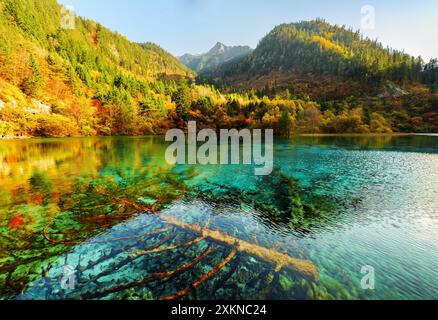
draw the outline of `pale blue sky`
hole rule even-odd
[[[72,6],[79,15],[92,19],[136,42],[154,42],[175,55],[186,53],[199,53],[208,51],[216,42],[220,41],[228,45],[249,45],[254,48],[262,37],[280,23],[312,19],[322,17],[329,22],[361,29],[361,8],[365,5],[375,6],[376,24],[374,30],[362,31],[366,35],[378,39],[384,44],[417,56],[421,55],[426,59],[438,56],[438,0],[335,0],[331,1],[317,0],[306,1],[302,0],[143,0],[59,0],[60,3]]]

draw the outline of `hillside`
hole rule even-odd
[[[310,99],[318,102],[321,106],[321,111],[329,111],[337,115],[344,111],[359,108],[367,114],[378,112],[388,118],[396,131],[438,131],[438,63],[434,59],[426,65],[420,57],[416,58],[402,52],[384,47],[378,42],[365,38],[359,33],[340,26],[333,25],[321,20],[278,25],[262,39],[256,49],[245,56],[237,58],[212,69],[201,71],[197,82],[212,84],[230,92],[253,92],[260,96],[277,96]]]
[[[227,46],[219,42],[208,52],[203,54],[197,55],[185,54],[179,58],[180,62],[196,72],[200,72],[214,68],[215,68],[229,61],[239,57],[244,56],[251,52],[251,48],[247,46]]]
[[[74,19],[73,28],[65,28],[65,12],[55,0],[0,0],[0,138],[7,136],[46,137],[162,134],[170,128],[185,128],[188,120],[196,120],[199,128],[273,128],[276,135],[288,135],[298,133],[378,133],[401,132],[438,132],[438,63],[434,60],[427,64],[403,53],[388,49],[349,30],[320,21],[304,22],[277,27],[261,41],[256,50],[241,55],[248,47],[229,48],[219,42],[196,68],[204,68],[196,86],[193,82],[195,73],[161,48],[151,43],[134,43],[93,21],[81,18]]]
[[[93,134],[118,134],[133,133],[134,117],[142,102],[154,100],[158,106],[171,104],[170,98],[154,88],[153,84],[164,79],[190,78],[195,75],[174,57],[159,47],[151,43],[141,44],[132,43],[122,36],[107,29],[94,21],[78,18],[73,21],[73,29],[65,28],[64,23],[68,13],[54,0],[0,0],[0,109],[3,109],[2,120],[19,127],[24,135],[63,135],[67,133],[76,135]],[[151,123],[143,123],[144,127],[150,127]],[[21,126],[20,121],[26,125]]]
[[[415,58],[402,52],[383,47],[380,43],[362,37],[360,33],[338,26],[329,24],[322,20],[315,20],[296,23],[279,25],[262,39],[256,49],[244,58],[232,61],[213,70],[209,70],[202,74],[202,78],[215,81],[219,84],[242,88],[250,88],[261,89],[267,84],[283,89],[289,89],[294,94],[330,99],[342,97],[346,95],[375,92],[380,89],[385,80],[390,80],[400,84],[407,82],[420,81],[424,62],[419,58]],[[321,91],[321,84],[330,87],[330,83],[340,84],[341,88],[329,88]],[[348,79],[348,84],[342,82]]]

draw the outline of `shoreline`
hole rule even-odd
[[[438,133],[363,133],[365,134],[357,133],[337,133],[333,134],[329,133],[314,133],[316,134],[308,133],[302,133],[304,134],[291,135],[291,138],[296,137],[338,137],[336,136],[343,137],[341,136],[348,137],[378,137],[389,136],[387,137],[396,136],[407,136],[428,135],[437,135],[438,137]]]
[[[273,136],[276,138],[290,139],[294,138],[303,137],[361,137],[391,137],[414,136],[437,136],[438,138],[438,133],[378,133],[368,133],[363,134],[357,133],[338,133],[334,134],[326,133],[304,133],[300,134],[294,134],[288,137],[280,136]],[[137,137],[155,137],[164,136],[164,134],[157,134],[155,135],[146,135],[114,136],[77,136],[61,137],[25,136],[10,136],[0,137],[0,141],[5,140],[20,140],[43,139],[65,139],[69,138],[73,139],[82,138],[104,138]]]
[[[33,138],[34,137],[22,136],[6,136],[4,137],[0,137],[0,140],[24,140]]]

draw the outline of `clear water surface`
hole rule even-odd
[[[215,190],[228,187],[243,193],[259,188],[252,168],[247,166],[217,166],[171,167],[163,161],[166,145],[161,137],[50,139],[36,139],[20,141],[0,141],[0,288],[0,299],[60,299],[64,298],[127,299],[160,299],[181,291],[209,272],[230,253],[231,247],[205,239],[189,246],[154,252],[132,259],[135,252],[189,242],[197,238],[196,234],[171,226],[170,230],[154,235],[154,231],[170,227],[162,216],[173,216],[192,225],[205,226],[211,230],[218,230],[239,239],[316,264],[319,282],[313,283],[292,270],[276,271],[273,263],[257,256],[239,253],[209,279],[182,297],[188,299],[438,299],[438,135],[350,137],[303,137],[275,141],[275,166],[285,176],[296,179],[302,195],[311,194],[322,199],[336,199],[336,205],[329,214],[306,230],[270,218],[251,205],[218,198],[210,201],[206,195]],[[71,243],[57,244],[49,242],[41,236],[43,228],[54,221],[62,221],[67,201],[79,193],[73,186],[80,181],[110,177],[117,182],[141,172],[151,172],[158,177],[152,184],[160,184],[161,174],[170,171],[174,179],[190,170],[191,174],[184,183],[204,196],[175,196],[155,214],[138,213],[109,225],[102,224],[100,229]],[[214,249],[206,258],[169,277],[148,281],[143,280],[165,270],[174,270],[189,263],[210,249]],[[372,266],[375,271],[375,290],[362,289],[361,282],[364,276],[361,271],[364,266]],[[69,274],[73,274],[73,287],[66,287]],[[82,190],[84,196],[81,201],[87,200],[88,190]],[[173,188],[170,183],[162,188],[167,191]]]

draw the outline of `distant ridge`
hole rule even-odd
[[[184,55],[179,58],[180,62],[196,72],[201,72],[208,69],[215,68],[226,62],[230,61],[238,57],[245,56],[253,50],[248,46],[227,46],[220,42],[218,42],[215,46],[206,53],[197,55],[187,54]]]

